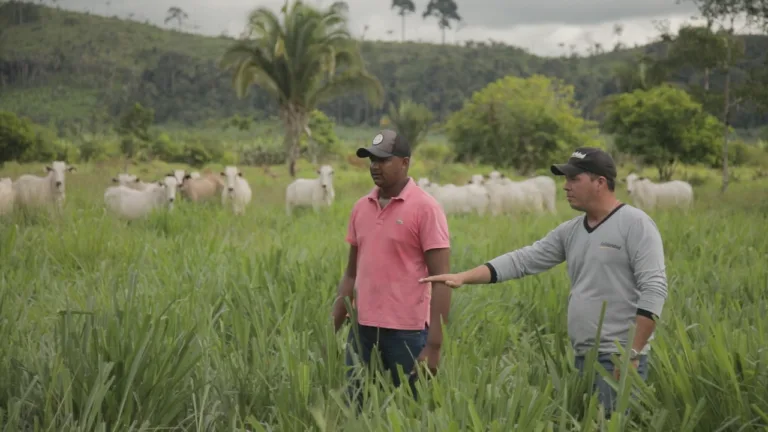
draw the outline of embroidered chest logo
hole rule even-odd
[[[619,245],[614,244],[607,242],[601,242],[600,247],[601,248],[609,248],[617,250],[621,250],[622,247]]]

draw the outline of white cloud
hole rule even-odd
[[[446,43],[462,43],[467,40],[486,41],[490,39],[525,48],[533,54],[551,56],[563,54],[572,43],[579,52],[584,52],[590,41],[601,44],[607,50],[617,42],[612,28],[617,22],[623,25],[622,43],[626,45],[646,44],[659,33],[654,27],[653,20],[668,20],[673,30],[690,19],[695,11],[690,1],[679,6],[672,0],[458,0],[459,12],[467,23],[458,31],[451,29],[446,31]],[[208,0],[135,0],[128,2],[113,0],[109,7],[100,0],[59,0],[62,7],[102,14],[125,16],[132,12],[137,17],[161,25],[170,6],[179,6],[189,14],[188,27],[199,26],[199,31],[211,35],[218,35],[225,31],[234,37],[243,31],[248,12],[255,7],[268,7],[277,10],[283,5],[283,0]],[[358,38],[362,35],[364,26],[369,25],[365,39],[400,40],[401,20],[390,7],[390,0],[347,0],[350,7],[350,29]],[[416,0],[417,12],[406,19],[406,39],[437,43],[441,42],[441,33],[434,18],[421,19],[421,13],[428,0]],[[331,0],[304,0],[311,4],[328,5]],[[566,48],[558,47],[561,42]]]

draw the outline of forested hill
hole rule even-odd
[[[192,126],[253,110],[253,115],[266,116],[274,113],[274,105],[264,93],[256,89],[247,100],[237,100],[231,86],[231,75],[217,67],[217,59],[235,39],[223,36],[217,38],[177,32],[133,21],[59,10],[31,4],[5,3],[0,9],[0,109],[9,109],[40,122],[58,124],[96,120],[115,115],[136,101],[155,110],[157,123],[180,122]],[[387,92],[388,100],[410,97],[429,106],[440,120],[460,108],[464,100],[489,83],[505,75],[529,76],[536,73],[560,77],[575,86],[577,98],[584,108],[585,116],[592,117],[602,97],[619,91],[616,67],[633,59],[637,53],[659,50],[657,45],[597,54],[584,58],[541,58],[514,47],[496,43],[469,43],[464,46],[368,41],[360,43],[369,68],[380,80]],[[377,124],[384,110],[368,106],[360,98],[348,97],[321,108],[340,123],[355,124],[362,122]],[[746,128],[768,124],[767,116],[742,108],[732,121],[736,128]],[[768,52],[768,37],[750,36],[746,39],[746,62],[755,63],[759,54]],[[700,76],[683,73],[675,76],[675,80],[684,83],[701,80]],[[713,89],[720,86],[720,77],[714,75],[711,80]]]

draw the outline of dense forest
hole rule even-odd
[[[257,88],[241,101],[232,89],[232,74],[219,68],[218,59],[236,39],[226,36],[210,37],[159,28],[153,25],[115,17],[111,18],[61,10],[33,4],[13,2],[0,5],[0,109],[10,110],[39,122],[60,126],[73,122],[99,122],[118,115],[136,102],[154,109],[156,123],[180,123],[191,127],[202,126],[209,120],[246,114],[258,119],[276,115],[274,100]],[[361,97],[342,97],[319,108],[341,125],[378,124],[390,101],[397,103],[404,96],[426,105],[440,122],[461,108],[467,98],[493,81],[508,75],[527,77],[538,74],[561,78],[575,87],[576,97],[587,119],[599,117],[599,104],[605,97],[622,91],[620,69],[634,66],[637,56],[660,56],[667,50],[661,37],[658,42],[643,47],[603,49],[597,45],[587,57],[566,53],[560,58],[540,58],[519,48],[496,42],[467,42],[462,46],[404,42],[360,41],[361,51],[370,72],[379,79],[385,90],[387,103],[380,107],[369,106]],[[745,54],[732,76],[735,81],[763,62],[768,49],[768,36],[743,36]],[[683,68],[667,79],[684,85],[699,84],[705,79],[712,90],[723,88],[723,77],[717,73],[707,74],[692,68]],[[738,129],[750,129],[768,124],[768,116],[742,103],[732,115],[731,124]]]

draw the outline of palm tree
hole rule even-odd
[[[233,70],[233,85],[239,98],[246,96],[251,85],[257,85],[271,94],[278,102],[280,116],[285,128],[285,148],[290,175],[295,177],[295,164],[299,154],[299,144],[302,133],[312,134],[308,127],[309,114],[319,104],[354,91],[361,91],[372,104],[380,106],[384,92],[378,79],[366,71],[357,43],[348,32],[346,12],[348,6],[343,2],[337,2],[325,9],[317,9],[296,0],[291,6],[287,2],[281,10],[282,22],[275,13],[266,8],[259,8],[250,13],[248,25],[248,37],[235,43],[226,51],[221,60],[221,67]]]

